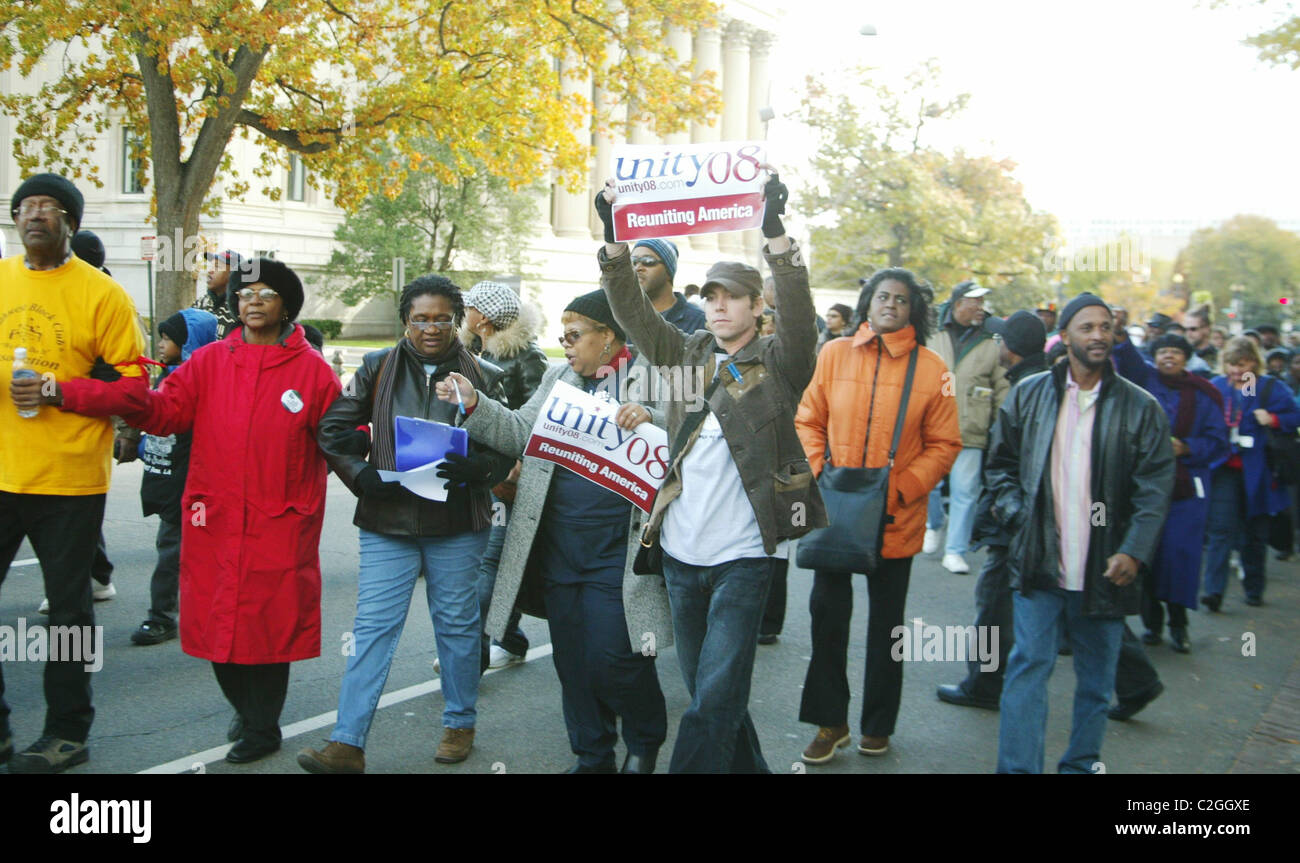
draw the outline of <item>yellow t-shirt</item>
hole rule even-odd
[[[113,434],[111,419],[87,417],[42,405],[36,418],[20,418],[9,394],[15,347],[26,347],[28,365],[39,374],[52,373],[57,381],[88,377],[98,355],[126,376],[141,376],[140,366],[118,365],[135,361],[144,349],[134,306],[124,288],[104,273],[75,257],[52,271],[27,270],[21,255],[0,260],[0,491],[29,494],[70,495],[104,494],[109,488]]]

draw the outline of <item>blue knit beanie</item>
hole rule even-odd
[[[678,259],[678,251],[676,245],[670,240],[656,238],[639,240],[634,248],[646,247],[652,250],[664,264],[667,269],[670,284],[674,281]]]

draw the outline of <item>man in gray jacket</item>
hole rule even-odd
[[[1085,292],[1070,302],[1060,316],[1062,339],[1068,350],[1068,361],[1018,383],[1000,410],[986,476],[993,520],[1011,534],[1006,559],[1013,591],[1015,641],[1002,687],[998,773],[1042,773],[1047,713],[1047,683],[1055,664],[1062,625],[1072,648],[1076,677],[1072,732],[1068,749],[1058,764],[1058,772],[1081,773],[1097,772],[1126,615],[1139,611],[1140,568],[1152,562],[1172,495],[1175,466],[1168,419],[1156,399],[1115,373],[1111,362],[1113,313],[1100,298]]]
[[[956,574],[967,574],[971,570],[963,555],[969,550],[970,536],[981,488],[981,477],[985,451],[996,414],[1009,389],[1006,372],[999,363],[999,348],[982,326],[985,318],[984,297],[990,290],[968,280],[958,284],[953,290],[951,299],[939,308],[940,332],[933,341],[933,346],[947,366],[952,377],[949,383],[956,397],[963,448],[948,476],[949,494],[948,524],[942,563],[945,569]],[[923,552],[938,551],[938,530],[944,525],[937,490],[931,492],[929,516]]]
[[[617,322],[654,366],[670,380],[699,379],[709,382],[701,401],[676,392],[668,402],[666,430],[670,444],[669,468],[654,503],[642,544],[660,541],[679,661],[692,701],[681,720],[669,772],[768,772],[747,707],[758,632],[775,560],[788,556],[788,541],[826,524],[825,510],[794,426],[794,413],[815,366],[816,325],[806,266],[797,247],[785,234],[780,218],[788,192],[774,172],[765,188],[765,257],[773,273],[780,310],[775,336],[758,336],[757,319],[763,307],[761,275],[751,266],[723,261],[711,267],[701,288],[710,330],[687,335],[663,320],[637,285],[626,243],[615,243],[611,207],[615,192],[611,181],[595,201],[604,225],[606,244],[598,255],[604,288]]]

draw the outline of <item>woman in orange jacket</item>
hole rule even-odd
[[[834,466],[878,468],[887,464],[911,350],[919,344],[917,364],[901,438],[890,475],[888,508],[880,568],[867,575],[870,610],[859,752],[865,755],[883,755],[893,732],[901,698],[902,664],[891,656],[893,629],[902,626],[912,559],[922,548],[928,493],[948,473],[962,446],[951,374],[938,354],[923,346],[929,331],[931,291],[904,268],[879,269],[863,286],[855,317],[860,323],[856,335],[827,343],[819,356],[812,381],[805,390],[794,423],[814,473],[820,474],[828,447]],[[800,720],[819,726],[818,734],[801,756],[807,764],[827,763],[852,738],[847,723],[849,696],[846,669],[852,602],[850,572],[815,570],[811,600],[813,652],[802,695]]]

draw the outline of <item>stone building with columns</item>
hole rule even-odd
[[[688,62],[697,74],[711,72],[724,100],[722,114],[712,123],[694,123],[690,129],[661,139],[642,126],[633,125],[625,142],[635,144],[702,142],[764,138],[766,130],[758,112],[769,104],[769,53],[783,13],[773,2],[725,0],[717,27],[695,31],[669,30],[666,41],[681,62]],[[595,258],[602,232],[591,201],[610,173],[611,153],[622,141],[589,128],[594,156],[585,189],[573,193],[551,181],[549,205],[539,207],[540,219],[529,234],[520,238],[525,273],[499,273],[542,306],[547,322],[541,340],[546,346],[554,342],[562,309],[575,295],[595,289],[599,279]],[[278,202],[252,191],[241,200],[225,200],[219,216],[202,218],[201,232],[212,247],[248,254],[271,254],[298,270],[312,286],[327,278],[334,233],[344,213],[304,180],[302,165],[294,158],[281,180],[284,192]],[[149,219],[149,196],[133,179],[128,136],[120,121],[101,134],[96,146],[102,189],[82,180],[78,185],[87,199],[82,226],[99,234],[108,251],[107,266],[130,293],[142,314],[147,314],[147,270],[140,256],[140,237],[155,233]],[[761,236],[755,231],[681,238],[676,288],[701,281],[708,266],[721,258],[759,264]],[[388,338],[392,336],[394,310],[385,298],[351,308],[310,291],[303,318],[335,318],[344,322],[344,336]],[[24,81],[13,69],[0,73],[0,91],[38,88],[38,82],[58,73],[55,59],[40,63],[33,77]],[[258,142],[235,136],[229,150],[241,175],[249,176],[259,157]],[[22,179],[15,160],[8,152],[0,158],[0,196],[7,201]],[[609,107],[605,95],[589,83],[562,76],[562,88],[589,96],[600,113]],[[0,219],[6,255],[22,248],[6,208]],[[13,135],[13,120],[0,116],[0,141]],[[464,262],[468,267],[491,270],[491,262]],[[224,190],[219,181],[212,194],[221,197]]]

